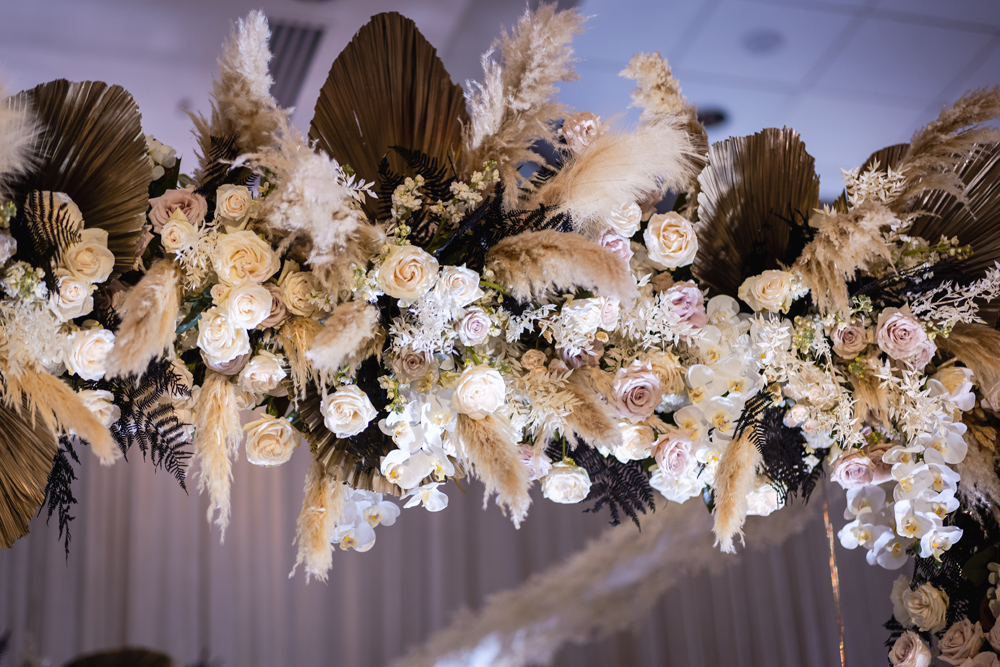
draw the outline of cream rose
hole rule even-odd
[[[833,351],[839,356],[844,359],[850,360],[855,358],[868,346],[868,333],[862,324],[855,322],[843,325],[836,328],[831,335]]]
[[[384,293],[405,302],[411,302],[417,300],[433,287],[438,273],[438,263],[435,258],[417,246],[411,245],[393,246],[378,272],[378,284]]]
[[[669,428],[660,437],[652,447],[652,455],[663,475],[672,480],[677,480],[690,475],[693,471],[697,463],[693,452],[693,444],[690,431],[674,428]]]
[[[650,260],[661,267],[670,269],[688,265],[692,263],[698,250],[698,242],[692,224],[677,213],[672,212],[652,216],[644,233],[645,244]]]
[[[915,589],[907,588],[900,596],[901,603],[913,624],[920,630],[936,633],[944,629],[946,622],[946,615],[949,602],[947,595],[939,589],[928,583],[923,583]]]
[[[601,307],[601,313],[600,328],[606,331],[612,331],[617,327],[619,319],[619,313],[620,303],[618,299],[614,297],[603,297],[600,299]]]
[[[660,382],[662,392],[666,394],[680,394],[684,389],[685,371],[678,358],[671,352],[654,351],[647,360]]]
[[[162,196],[150,200],[151,209],[149,213],[149,219],[154,232],[160,233],[162,227],[177,210],[181,211],[187,221],[193,225],[201,224],[207,213],[207,203],[204,197],[188,189],[167,190]]]
[[[541,480],[541,486],[543,497],[560,504],[572,504],[581,502],[588,496],[591,486],[589,475],[585,469],[568,462],[562,461],[554,464],[551,469]]]
[[[193,246],[197,239],[197,230],[185,217],[181,210],[177,209],[174,213],[163,225],[160,231],[161,241],[164,251],[174,253]]]
[[[459,338],[463,345],[470,346],[478,345],[484,343],[489,337],[491,326],[491,321],[489,316],[486,311],[480,308],[470,308],[459,322],[458,327]]]
[[[90,283],[64,271],[58,271],[57,291],[51,294],[49,305],[51,310],[59,317],[60,321],[65,322],[91,313],[94,307],[93,288]]]
[[[61,267],[79,279],[91,284],[101,283],[108,279],[114,267],[115,257],[107,247],[108,232],[102,229],[83,229],[80,236],[80,241],[72,245],[62,253],[61,262]]]
[[[220,281],[228,285],[235,285],[248,280],[257,283],[262,283],[276,273],[280,267],[280,260],[269,244],[251,231],[243,230],[219,235],[213,259],[213,264]]]
[[[226,317],[233,326],[249,329],[253,329],[270,316],[272,305],[272,297],[270,291],[261,285],[250,282],[244,282],[232,288],[226,297],[224,303]]]
[[[792,301],[793,297],[792,289],[793,277],[791,273],[778,270],[768,270],[757,276],[753,276],[744,281],[738,289],[738,296],[756,312],[764,310],[775,312],[786,312]]]
[[[910,361],[920,355],[925,344],[930,342],[918,319],[908,313],[896,308],[889,308],[880,313],[876,333],[876,341],[878,345],[889,357],[901,361]]]
[[[622,443],[612,449],[612,454],[620,461],[624,463],[631,461],[640,461],[652,457],[651,450],[656,436],[651,428],[644,424],[619,423],[619,427],[622,437]]]
[[[633,423],[641,421],[651,416],[661,401],[662,396],[660,380],[653,371],[650,363],[636,360],[627,367],[619,369],[615,376],[612,387],[612,403],[622,417]]]
[[[521,363],[524,368],[529,370],[545,366],[547,362],[547,357],[545,353],[540,350],[534,349],[528,349],[522,356]]]
[[[268,282],[263,285],[269,292],[272,298],[270,315],[256,327],[260,329],[274,328],[283,321],[287,315],[287,310],[281,298],[281,288],[273,282]]]
[[[261,350],[258,354],[252,357],[243,368],[237,380],[238,386],[246,391],[256,394],[271,394],[281,386],[281,382],[287,375],[280,358],[269,351]]]
[[[85,389],[77,392],[81,401],[88,410],[101,422],[103,426],[108,427],[117,422],[121,415],[120,407],[113,402],[113,395],[110,391],[104,390],[93,390]]]
[[[312,272],[293,271],[283,276],[280,282],[282,300],[288,311],[294,315],[309,317],[313,316],[319,309],[313,298],[318,294],[318,288]]]
[[[223,364],[249,352],[250,348],[249,338],[246,330],[233,325],[219,308],[211,308],[203,313],[198,324],[198,331],[197,344],[209,360],[216,364]]]
[[[626,202],[612,209],[606,220],[611,229],[622,237],[628,240],[637,232],[641,223],[642,213],[641,207],[636,202]]]
[[[582,299],[575,299],[563,305],[560,313],[560,317],[565,327],[587,335],[593,335],[598,329],[602,322],[603,305],[600,298],[586,298]]]
[[[69,345],[64,360],[66,366],[70,373],[75,374],[85,380],[98,380],[104,377],[106,366],[106,359],[114,344],[115,336],[110,330],[99,328],[79,330],[69,335]]]
[[[480,278],[479,274],[465,267],[447,266],[442,269],[435,289],[441,292],[450,302],[454,307],[463,308],[484,296],[484,292],[479,285]]]
[[[269,415],[264,416],[242,426],[246,432],[246,454],[248,462],[252,464],[267,467],[278,466],[288,461],[293,451],[298,445],[295,431],[287,420]]]
[[[833,464],[833,471],[830,478],[839,484],[845,489],[854,489],[872,484],[875,471],[875,465],[864,452],[857,450],[852,450],[841,455]]]
[[[353,385],[339,387],[336,392],[328,395],[321,403],[321,409],[326,427],[339,438],[347,438],[363,432],[378,413],[363,390]]]
[[[570,151],[575,154],[581,154],[603,131],[602,123],[599,116],[589,112],[579,112],[566,115],[560,131]]]
[[[499,372],[485,364],[469,366],[465,369],[459,379],[452,397],[452,406],[456,412],[467,415],[473,419],[481,419],[493,413],[505,404],[506,387],[503,378]]]
[[[978,654],[961,663],[961,667],[1000,667],[1000,658],[994,653],[986,651]]]
[[[978,653],[984,642],[984,636],[980,622],[972,623],[968,618],[964,618],[953,624],[942,637],[938,643],[939,657],[942,661],[957,666]]]
[[[890,663],[895,667],[929,667],[931,662],[931,655],[930,651],[917,634],[911,631],[907,631],[897,639],[888,655]]]
[[[747,497],[747,514],[753,516],[768,516],[782,506],[780,498],[777,491],[771,483],[764,476],[757,479],[757,486]]]
[[[216,198],[216,216],[242,225],[249,219],[252,208],[253,200],[249,189],[245,186],[226,184],[217,189]]]
[[[986,636],[987,640],[992,648],[996,651],[1000,650],[1000,622],[996,622]]]

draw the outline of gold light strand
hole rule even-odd
[[[833,592],[839,639],[839,647],[840,663],[842,667],[846,667],[845,641],[844,624],[841,606],[840,586],[839,573],[835,555],[835,544],[833,527],[830,520],[827,501],[824,492],[823,509],[823,514],[829,547],[829,562],[831,583]]]

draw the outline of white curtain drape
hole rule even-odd
[[[607,526],[604,515],[582,514],[580,506],[559,506],[537,497],[526,523],[517,531],[493,504],[483,512],[481,485],[462,492],[449,486],[450,507],[434,515],[419,509],[404,510],[394,526],[376,528],[377,542],[369,553],[337,552],[329,583],[305,583],[301,574],[287,578],[296,554],[292,542],[309,455],[302,449],[282,469],[261,469],[240,460],[234,467],[233,516],[224,545],[205,519],[206,502],[191,488],[186,496],[168,474],[154,472],[138,453],[109,469],[102,468],[83,450],[70,555],[66,560],[54,526],[36,518],[30,535],[0,554],[0,630],[10,632],[12,665],[31,655],[57,666],[82,653],[127,645],[156,648],[187,664],[206,654],[227,667],[341,665],[384,666],[450,623],[458,609],[478,609],[489,594],[521,585],[529,576],[566,559]],[[839,665],[838,634],[821,506],[825,491],[835,529],[843,525],[843,492],[834,486],[816,492],[814,517],[805,530],[776,546],[739,555],[724,572],[687,577],[667,593],[632,633],[621,633],[584,646],[569,646],[556,655],[556,665],[705,665],[788,667]],[[865,564],[862,552],[846,552],[838,546],[847,665],[883,665],[885,632],[880,626],[892,614],[888,595],[895,574]],[[706,511],[692,499],[690,511]]]

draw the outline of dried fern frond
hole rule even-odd
[[[30,521],[44,501],[48,477],[58,448],[55,435],[29,406],[25,400],[16,408],[0,404],[0,548],[10,548],[17,539],[27,534]]]
[[[379,319],[378,309],[364,301],[350,301],[338,305],[327,319],[322,330],[316,336],[311,347],[305,354],[306,359],[310,361],[316,369],[326,373],[335,374],[350,360],[357,357],[358,353],[375,338]]]
[[[461,413],[458,417],[457,432],[461,457],[472,466],[472,473],[485,484],[484,509],[492,495],[496,494],[498,504],[502,504],[510,513],[510,517],[516,528],[526,516],[531,500],[528,490],[530,482],[527,469],[521,461],[518,451],[517,435],[507,419],[491,415],[477,420]]]
[[[296,562],[289,576],[291,578],[301,563],[304,567],[307,584],[311,577],[323,582],[327,580],[328,573],[332,566],[333,546],[331,540],[336,526],[336,522],[344,507],[350,487],[327,474],[323,466],[314,459],[307,473],[304,489],[303,505],[297,521],[295,541],[298,545]]]
[[[230,491],[232,480],[232,461],[244,436],[240,421],[240,410],[235,388],[228,377],[208,370],[199,395],[194,417],[195,426],[194,457],[199,465],[199,493],[209,491],[209,504],[207,515],[209,522],[215,521],[220,529],[220,541],[224,541],[225,530],[228,526],[231,508]]]
[[[106,361],[106,378],[111,378],[131,375],[138,376],[145,371],[150,361],[172,349],[176,333],[176,322],[180,306],[180,282],[181,274],[179,266],[170,259],[163,258],[156,261],[142,279],[126,293],[121,309],[121,323],[115,334],[115,344]]]
[[[576,230],[588,236],[596,236],[607,216],[620,204],[660,197],[668,190],[687,189],[700,171],[699,156],[684,125],[684,117],[666,116],[655,121],[640,125],[630,134],[605,133],[597,138],[586,151],[570,160],[552,179],[543,184],[532,198],[528,208],[546,205],[570,214]]]
[[[715,503],[713,532],[722,551],[729,553],[735,553],[734,537],[738,536],[742,539],[742,528],[748,512],[747,499],[754,488],[758,468],[764,463],[761,454],[753,440],[753,427],[744,429],[741,435],[729,443],[719,462],[715,484]]]
[[[485,160],[497,160],[502,181],[507,185],[504,204],[508,208],[514,208],[520,193],[518,188],[527,184],[527,179],[519,173],[519,165],[529,162],[545,166],[545,159],[533,148],[537,142],[556,143],[556,123],[565,109],[555,98],[557,82],[575,80],[573,51],[570,44],[574,35],[581,33],[584,18],[574,9],[557,12],[555,3],[540,5],[536,11],[527,10],[509,35],[505,30],[493,46],[501,51],[500,63],[492,61],[492,49],[481,58],[485,76],[482,83],[472,82],[467,97],[470,120],[463,133],[464,151],[461,173],[468,174],[480,167]]]
[[[40,130],[33,112],[27,100],[23,98],[15,103],[3,101],[6,96],[3,85],[0,83],[0,202],[9,195],[5,187],[10,181],[28,172],[35,163],[38,157],[35,152],[35,142]]]
[[[487,254],[486,267],[494,272],[499,283],[510,287],[512,295],[519,301],[542,300],[554,294],[572,290],[578,287],[593,291],[603,296],[614,296],[624,303],[631,302],[637,295],[635,281],[625,263],[611,251],[577,234],[547,230],[520,234],[502,240]]]

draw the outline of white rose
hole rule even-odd
[[[197,346],[203,351],[207,359],[217,365],[223,364],[248,353],[250,349],[249,338],[246,329],[234,326],[219,308],[211,308],[203,313],[198,324]]]
[[[174,253],[193,246],[197,239],[197,232],[195,228],[187,219],[182,210],[179,207],[163,225],[160,232],[162,245],[165,252]]]
[[[264,416],[243,426],[247,434],[246,441],[246,453],[247,459],[251,464],[268,467],[278,466],[288,461],[293,451],[298,445],[295,431],[287,420],[269,415]]]
[[[585,299],[576,299],[563,305],[561,312],[561,318],[565,327],[572,329],[586,335],[593,335],[601,325],[603,320],[603,304],[601,298],[587,298]]]
[[[644,238],[649,257],[653,262],[664,268],[675,268],[691,264],[695,258],[698,248],[698,242],[692,224],[677,213],[671,212],[652,216],[644,233]]]
[[[113,402],[113,396],[111,392],[106,390],[91,390],[85,389],[77,392],[81,401],[95,416],[105,427],[109,427],[116,422],[117,422],[121,415],[120,407]]]
[[[378,285],[385,294],[410,303],[420,298],[434,285],[438,271],[438,261],[419,247],[412,245],[393,246],[378,272]]]
[[[614,297],[602,297],[600,300],[602,305],[600,328],[606,331],[612,331],[617,327],[619,318],[619,309],[620,303],[618,299]]]
[[[272,299],[271,292],[264,286],[250,282],[245,282],[232,288],[227,295],[224,303],[226,316],[232,325],[246,329],[253,329],[271,315]]]
[[[637,232],[641,222],[642,210],[640,206],[634,202],[620,204],[612,210],[606,221],[611,228],[620,235],[627,239],[631,238]]]
[[[480,277],[476,272],[464,267],[447,266],[442,269],[436,288],[442,292],[455,307],[462,308],[481,298],[485,294],[479,285]]]
[[[321,409],[326,427],[339,438],[346,438],[363,432],[371,421],[378,413],[365,393],[355,385],[348,385],[340,387],[335,393],[329,395],[322,401]]]
[[[765,479],[761,479],[756,489],[747,496],[747,514],[755,516],[768,516],[782,506],[779,496],[775,488]]]
[[[786,312],[792,301],[792,274],[784,271],[776,270],[768,270],[759,275],[748,278],[738,289],[738,296],[757,313],[762,310]]]
[[[100,328],[75,331],[69,337],[69,346],[64,361],[69,372],[75,374],[85,380],[98,380],[104,377],[106,360],[114,344],[115,336],[111,331]]]
[[[926,582],[913,589],[908,588],[901,593],[901,603],[913,624],[920,630],[936,633],[944,629],[946,624],[946,615],[949,602],[947,595],[943,591]]]
[[[245,230],[219,235],[213,258],[214,267],[220,280],[227,285],[235,285],[247,280],[257,283],[262,283],[277,272],[280,267],[280,260],[269,244],[252,232]]]
[[[585,469],[570,463],[561,461],[554,464],[551,469],[541,480],[541,488],[544,497],[554,502],[562,504],[571,504],[578,503],[584,500],[590,492],[591,482],[589,475]]]
[[[93,289],[90,283],[60,269],[61,276],[57,280],[57,292],[51,293],[49,305],[51,310],[64,322],[89,314],[94,308]]]
[[[463,345],[470,346],[478,345],[486,341],[489,337],[491,326],[491,321],[489,316],[482,308],[470,308],[460,321],[458,327],[459,337]]]
[[[92,284],[101,283],[108,279],[114,267],[115,257],[107,247],[108,232],[102,229],[93,228],[82,230],[79,242],[72,245],[62,253],[61,268],[65,269],[78,278]]]
[[[311,272],[294,271],[287,274],[283,277],[280,284],[282,300],[286,307],[287,311],[295,315],[310,317],[316,313],[318,307],[312,298],[318,291],[314,276]]]
[[[623,463],[631,461],[640,461],[651,457],[653,443],[655,439],[655,434],[651,427],[644,424],[634,424],[622,422],[618,425],[622,435],[622,444],[611,450],[614,456]]]
[[[274,391],[281,386],[281,381],[287,376],[287,372],[283,369],[281,359],[269,351],[263,350],[250,359],[239,375],[237,381],[238,386],[244,390],[256,394],[269,394],[274,395]]]
[[[473,419],[481,419],[499,409],[505,402],[506,387],[503,379],[499,372],[485,364],[471,366],[465,369],[459,379],[452,398],[452,407],[459,413],[466,414]]]
[[[218,188],[216,196],[216,214],[221,218],[235,222],[241,225],[246,222],[250,215],[253,201],[249,189],[245,186],[226,184]]]
[[[911,631],[907,631],[897,639],[888,656],[890,662],[893,667],[930,667],[932,656],[930,650],[917,634]]]

